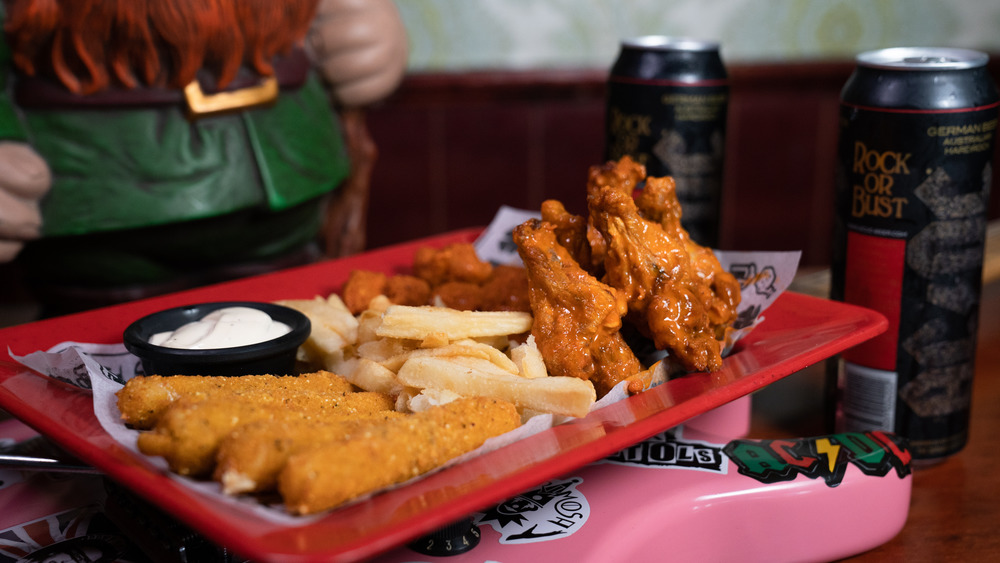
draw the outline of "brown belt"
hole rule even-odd
[[[183,89],[145,87],[129,89],[111,88],[97,93],[85,95],[74,94],[52,80],[36,77],[18,76],[14,90],[15,100],[21,107],[35,109],[137,108],[170,105],[185,106],[191,115],[198,116],[265,104],[275,100],[280,89],[293,90],[302,86],[306,80],[311,66],[304,50],[294,49],[289,54],[277,57],[273,60],[274,76],[263,77],[245,69],[241,70],[230,84],[223,89],[214,88],[214,81],[206,71],[200,71],[197,79]]]

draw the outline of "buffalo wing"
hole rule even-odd
[[[628,310],[623,294],[587,273],[558,241],[553,224],[537,220],[530,220],[515,228],[513,235],[528,276],[530,302],[534,317],[531,333],[543,355],[550,374],[557,376],[573,376],[590,380],[601,397],[619,382],[639,372],[643,368],[620,334],[621,316]]]
[[[671,178],[648,178],[638,198],[644,208],[642,213],[632,196],[638,177],[645,177],[645,168],[628,158],[592,169],[588,189],[588,204],[591,224],[603,235],[606,244],[605,281],[624,292],[628,302],[628,316],[642,333],[653,340],[658,349],[667,350],[688,371],[712,371],[721,367],[721,353],[730,334],[740,296],[738,283],[732,275],[722,269],[711,250],[697,245],[680,225],[680,210]]]

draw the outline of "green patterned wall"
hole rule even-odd
[[[415,72],[484,69],[594,68],[610,67],[622,38],[650,34],[685,36],[721,41],[723,58],[730,62],[849,58],[859,51],[890,46],[930,45],[968,47],[1000,53],[1000,0],[480,0],[396,0],[411,37],[410,69]]]

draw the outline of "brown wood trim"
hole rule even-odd
[[[392,105],[401,104],[446,104],[458,101],[465,103],[511,100],[532,101],[571,100],[575,98],[592,99],[596,97],[603,97],[608,70],[588,68],[569,69],[493,70],[415,73],[406,76],[397,92],[384,103]],[[738,63],[728,65],[731,89],[735,93],[745,90],[785,90],[801,88],[810,90],[827,89],[838,92],[852,72],[855,63],[849,60],[814,60],[784,62]],[[1000,80],[1000,53],[992,54],[988,65],[992,74]]]
[[[442,73],[419,73],[406,76],[398,90],[384,103],[391,105],[403,104],[408,105],[446,105],[459,100],[463,103],[513,100],[530,101],[547,101],[559,99],[585,98],[589,99],[603,97],[607,71],[588,69],[561,69],[556,70],[504,71],[485,71]]]
[[[742,89],[765,90],[782,90],[806,87],[814,89],[832,88],[838,92],[853,70],[855,63],[848,61],[819,60],[821,61],[744,64],[731,65],[728,69],[731,90],[735,92]]]

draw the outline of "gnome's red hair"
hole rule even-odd
[[[112,86],[131,88],[142,85],[181,87],[191,82],[202,67],[212,71],[220,87],[229,83],[244,63],[263,76],[274,73],[270,61],[274,55],[286,52],[304,37],[314,13],[317,0],[7,0],[7,20],[4,30],[13,53],[13,62],[23,73],[53,77],[74,93],[89,94]]]

